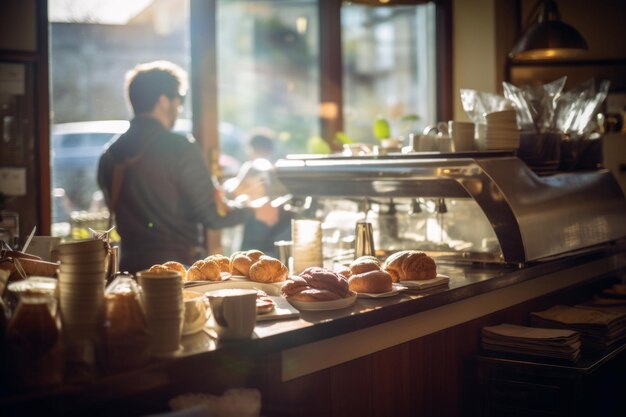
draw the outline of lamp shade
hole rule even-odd
[[[561,21],[556,5],[555,1],[546,1],[543,5],[543,9],[538,22],[530,26],[516,43],[508,56],[514,59],[536,59],[569,58],[580,54],[588,49],[587,43],[579,32],[571,26]]]

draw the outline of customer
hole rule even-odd
[[[120,270],[134,273],[157,263],[173,260],[189,265],[204,255],[200,249],[204,231],[202,227],[219,228],[232,226],[253,218],[272,226],[277,220],[277,210],[267,205],[254,209],[237,206],[221,198],[221,192],[215,188],[213,179],[206,166],[199,147],[194,140],[171,132],[183,102],[186,88],[186,74],[181,68],[170,62],[158,61],[137,66],[126,75],[126,94],[134,114],[129,129],[112,143],[101,157],[98,169],[98,181],[122,239]]]
[[[224,187],[238,199],[244,196],[248,199],[253,201],[264,197],[277,197],[276,191],[283,195],[286,191],[277,182],[274,173],[273,164],[275,160],[276,151],[275,147],[276,139],[271,129],[257,128],[251,131],[247,148],[249,160],[243,164],[237,176],[226,183]],[[243,250],[256,249],[276,258],[277,252],[273,242],[281,240],[290,240],[291,230],[291,214],[280,207],[278,211],[278,221],[274,224],[268,224],[251,217],[244,222],[243,236],[240,249]]]

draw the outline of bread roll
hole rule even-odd
[[[357,274],[361,274],[365,272],[374,271],[381,271],[381,263],[379,259],[375,257],[371,256],[363,256],[356,259],[351,263],[349,267],[352,275]]]
[[[231,273],[230,258],[224,255],[219,254],[215,254],[209,256],[204,259],[205,261],[210,260],[216,262],[220,268],[221,272],[224,272]]]
[[[238,252],[234,253],[231,257],[231,263],[230,265],[232,274],[237,275],[242,275],[249,278],[249,270],[253,263],[257,261],[260,257],[264,255],[263,252],[256,250],[250,250],[245,252]]]
[[[352,275],[348,280],[350,290],[360,293],[370,293],[375,294],[388,292],[392,290],[392,279],[391,275],[384,271],[380,270],[372,270],[374,271],[369,271],[359,274]]]
[[[148,272],[155,273],[168,273],[172,271],[163,265],[159,264],[154,264],[156,265],[152,265],[148,270]]]
[[[199,260],[194,263],[189,269],[187,273],[187,278],[189,281],[202,280],[218,281],[221,280],[221,270],[218,264],[211,260]]]
[[[307,284],[313,288],[321,290],[327,290],[338,294],[340,298],[345,298],[350,291],[347,280],[341,276],[327,269],[318,267],[309,267],[299,274],[307,283]]]
[[[308,302],[321,301],[329,301],[347,297],[354,294],[348,287],[346,279],[331,271],[323,268],[311,267],[306,269],[298,276],[291,276],[283,285],[281,289],[282,295],[289,299]]]
[[[169,261],[165,263],[162,266],[168,269],[168,270],[175,271],[180,273],[183,281],[187,281],[187,271],[185,267],[180,263],[175,261]]]
[[[386,261],[383,269],[390,274],[394,282],[420,280],[428,280],[436,278],[437,275],[435,262],[431,257],[422,252],[414,251],[399,251],[391,255]]]
[[[288,274],[288,269],[282,262],[277,259],[263,255],[257,261],[253,263],[249,270],[249,276],[250,280],[257,282],[270,283],[286,281],[285,280]]]

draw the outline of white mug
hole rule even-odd
[[[256,323],[256,301],[257,291],[253,289],[244,289],[226,288],[205,293],[209,300],[212,314],[211,323],[220,339],[243,339],[251,337]]]

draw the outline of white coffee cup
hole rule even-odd
[[[454,151],[457,152],[471,151],[475,149],[475,128],[474,123],[469,122],[449,121],[448,124],[448,131],[452,141]]]
[[[211,323],[220,339],[243,339],[251,337],[256,323],[256,301],[257,291],[253,289],[244,289],[227,288],[223,289],[210,291],[205,294],[209,300],[211,308]]]

